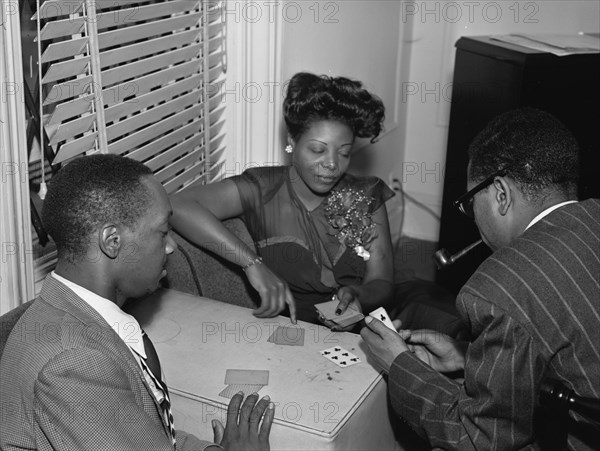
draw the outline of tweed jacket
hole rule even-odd
[[[40,295],[15,325],[8,339],[0,361],[0,400],[2,407],[0,437],[0,449],[6,451],[26,449],[87,451],[170,450],[174,449],[158,405],[138,363],[125,343],[96,311],[64,285],[49,275],[45,281]],[[177,430],[177,450],[201,450],[210,444]]]
[[[458,383],[433,370],[408,352],[400,354],[395,360],[390,371],[389,390],[394,408],[414,429],[425,435],[434,447],[465,450],[471,449],[490,450],[539,449],[541,437],[535,434],[534,423],[540,384],[547,377],[558,379],[581,396],[600,399],[600,200],[588,200],[561,207],[541,219],[508,246],[497,251],[482,264],[462,289],[457,299],[458,310],[467,323],[474,338],[466,355],[464,383]],[[570,412],[567,448],[580,450],[596,449],[600,430],[586,424],[585,418]]]

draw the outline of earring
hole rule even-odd
[[[293,149],[291,145],[289,143],[285,148],[285,152],[288,153],[292,153]]]

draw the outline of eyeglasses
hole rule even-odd
[[[475,194],[491,185],[496,177],[505,176],[508,172],[509,168],[504,168],[495,172],[473,188],[454,201],[453,204],[463,214],[472,219],[474,218],[473,202]]]

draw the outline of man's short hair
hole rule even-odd
[[[469,180],[478,181],[487,177],[500,169],[509,168],[508,175],[519,183],[524,194],[533,199],[543,197],[547,191],[553,190],[571,195],[576,193],[579,176],[579,147],[573,135],[558,119],[546,112],[532,108],[522,108],[499,115],[488,124],[483,131],[478,134],[470,146],[469,153],[470,165]]]
[[[143,177],[151,176],[152,172],[148,167],[132,159],[110,154],[98,154],[77,158],[60,169],[50,182],[48,191],[42,209],[42,223],[56,244],[59,258],[69,258],[77,260],[83,257],[87,251],[91,234],[105,223],[110,222],[133,229],[150,204],[152,194],[143,183]]]

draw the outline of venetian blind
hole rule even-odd
[[[225,2],[200,0],[48,0],[41,3],[31,20],[39,22],[38,40],[40,44],[42,121],[46,144],[51,150],[44,153],[54,169],[78,156],[99,152],[125,155],[149,165],[169,194],[194,184],[210,182],[220,172],[224,150],[224,105],[220,90],[225,80]],[[52,242],[43,248],[35,232],[33,238],[36,293],[46,274],[54,268],[57,257]]]
[[[98,152],[126,155],[147,164],[170,193],[190,184],[210,182],[212,174],[217,172],[223,150],[223,105],[219,94],[224,78],[224,2],[195,0],[49,0],[42,3],[33,20],[39,19],[42,25],[38,37],[41,42],[43,123],[54,157],[52,164],[64,163],[77,156]]]

